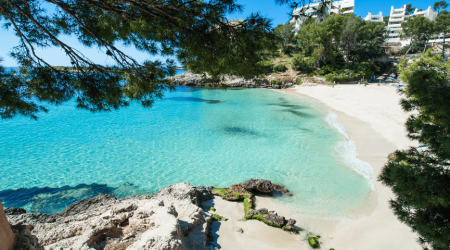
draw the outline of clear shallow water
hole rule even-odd
[[[75,201],[102,193],[115,193],[119,198],[135,194],[153,193],[166,186],[180,182],[189,182],[195,185],[209,185],[224,187],[252,178],[264,178],[286,185],[295,196],[277,198],[278,201],[298,210],[307,215],[334,218],[343,216],[366,199],[370,191],[370,183],[352,165],[350,149],[340,146],[348,139],[326,120],[327,113],[321,110],[319,104],[308,99],[291,96],[263,89],[210,90],[179,86],[176,91],[168,93],[149,110],[136,105],[115,112],[94,114],[76,109],[73,102],[51,108],[49,113],[39,115],[39,121],[34,121],[21,117],[11,120],[0,120],[0,198],[5,206],[21,206],[32,212],[52,213],[61,211]]]

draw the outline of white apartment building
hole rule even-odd
[[[388,37],[385,43],[401,43],[401,46],[405,46],[411,42],[409,40],[405,40],[400,37],[402,30],[401,24],[411,17],[416,16],[423,16],[427,18],[432,21],[436,20],[437,13],[432,10],[430,5],[425,11],[420,11],[417,9],[415,9],[413,14],[410,15],[406,13],[406,5],[404,5],[398,9],[394,9],[394,6],[391,7],[389,22],[387,27]]]
[[[378,15],[372,15],[371,12],[368,12],[368,14],[364,19],[364,20],[374,22],[382,22],[384,21],[383,16],[381,10]]]
[[[344,0],[340,1],[335,1],[333,2],[331,7],[327,7],[326,12],[326,14],[350,14],[354,13],[354,0]],[[296,14],[303,10],[305,14],[312,17],[313,18],[317,18],[318,16],[316,11],[322,2],[321,0],[315,0],[314,2],[296,9],[292,13]],[[303,22],[306,18],[307,17],[300,17],[296,20],[293,19],[289,22],[294,23],[294,30],[298,30]]]

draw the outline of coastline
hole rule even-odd
[[[331,221],[325,222],[323,226],[314,226],[316,219],[306,223],[313,229],[317,230],[318,234],[323,232],[324,248],[332,247],[338,249],[418,249],[422,249],[416,241],[417,235],[411,232],[410,228],[399,221],[390,208],[388,201],[393,197],[393,193],[377,179],[386,161],[387,155],[398,149],[403,149],[417,144],[407,138],[404,123],[409,115],[402,112],[399,102],[401,98],[395,88],[386,86],[374,86],[364,87],[360,85],[347,85],[334,88],[328,86],[302,87],[277,91],[292,95],[302,96],[320,101],[332,113],[337,113],[336,121],[343,126],[351,141],[355,142],[358,158],[370,164],[374,170],[372,178],[376,189],[362,207],[357,209],[363,209],[365,215],[355,219],[345,219],[333,222]],[[380,103],[375,103],[371,100],[382,96]],[[306,225],[298,220],[298,226]],[[367,94],[360,94],[361,90]],[[384,110],[389,106],[391,110]]]
[[[203,205],[216,207],[218,215],[231,219],[226,222],[213,222],[211,228],[214,238],[213,242],[221,249],[310,249],[307,240],[309,231],[315,235],[321,235],[321,249],[418,249],[422,249],[416,241],[417,235],[413,234],[409,227],[400,223],[389,207],[388,201],[393,195],[390,189],[378,182],[377,178],[386,160],[388,154],[394,151],[414,144],[405,137],[406,131],[401,121],[409,115],[399,115],[400,106],[393,100],[380,104],[376,107],[370,107],[371,99],[357,92],[362,91],[376,99],[381,93],[391,99],[397,95],[393,87],[375,86],[350,85],[333,88],[327,86],[301,87],[274,91],[297,96],[315,99],[325,112],[337,114],[336,122],[342,125],[350,141],[354,142],[359,159],[370,164],[373,170],[372,175],[372,180],[375,187],[374,191],[368,193],[366,201],[359,206],[354,208],[355,213],[349,213],[349,218],[337,219],[324,219],[312,218],[302,215],[299,211],[291,210],[270,197],[264,196],[256,196],[256,209],[263,208],[277,211],[280,215],[297,220],[296,226],[301,228],[300,234],[296,235],[288,233],[255,220],[241,221],[244,216],[244,205],[241,203],[226,201],[216,197],[211,200],[205,201]],[[386,106],[391,107],[390,113],[383,110]],[[245,233],[238,232],[241,228]]]

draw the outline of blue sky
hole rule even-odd
[[[258,12],[264,16],[271,18],[274,26],[281,23],[286,23],[289,19],[288,14],[289,10],[289,6],[285,5],[282,6],[275,4],[275,0],[237,0],[238,3],[244,5],[244,11],[241,13],[236,13],[228,17],[231,19],[245,18],[253,12]],[[405,4],[411,3],[415,7],[423,9],[433,5],[435,1],[412,0],[402,1],[393,1],[383,0],[371,1],[355,0],[355,15],[365,17],[370,10],[374,15],[382,10],[384,16],[389,15],[390,9],[393,4],[396,9]],[[9,67],[18,65],[9,55],[12,48],[18,44],[19,40],[15,36],[12,29],[6,30],[2,26],[0,29],[0,55],[4,60],[3,65]],[[95,48],[87,48],[81,45],[72,37],[62,36],[61,39],[70,45],[76,48],[93,60],[94,62],[102,64],[114,63],[107,59],[106,55]],[[65,66],[70,65],[69,60],[61,50],[53,48],[47,49],[39,49],[38,53],[51,64]],[[165,60],[165,58],[159,57],[152,57],[134,49],[129,47],[128,48],[118,45],[125,52],[140,62],[150,59],[154,59]]]

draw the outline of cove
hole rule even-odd
[[[138,103],[117,111],[105,113],[93,113],[76,109],[74,102],[50,107],[49,113],[40,113],[38,122],[20,117],[10,120],[0,120],[0,198],[5,206],[20,206],[31,212],[53,213],[62,211],[73,202],[102,193],[113,193],[119,198],[137,194],[151,194],[166,186],[181,182],[188,182],[194,185],[225,187],[253,178],[262,178],[284,184],[293,193],[294,197],[275,197],[277,201],[312,217],[340,218],[365,201],[371,190],[371,182],[347,164],[346,153],[336,147],[348,139],[327,121],[327,113],[320,104],[310,99],[292,96],[265,89],[218,90],[179,86],[175,91],[169,92],[150,109],[142,108]]]

